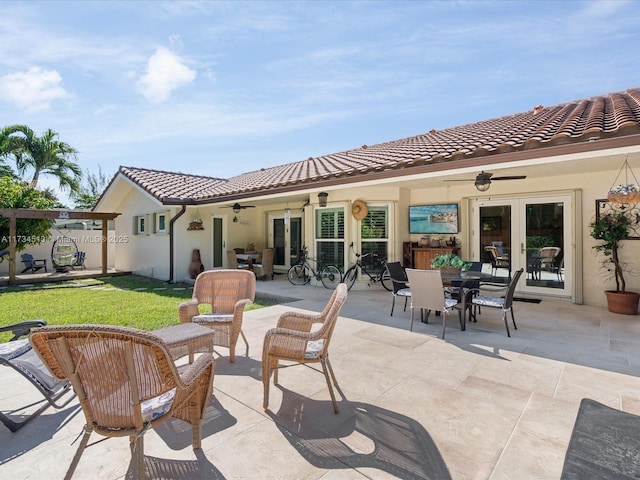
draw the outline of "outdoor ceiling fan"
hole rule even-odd
[[[238,203],[236,203],[231,206],[222,207],[225,208],[232,208],[234,213],[238,213],[242,210],[248,208],[255,208],[255,206],[251,205],[241,205]]]
[[[473,181],[476,188],[480,191],[487,191],[489,188],[492,181],[501,180],[511,180],[524,179],[527,177],[523,175],[509,176],[505,176],[493,177],[493,173],[483,171],[477,175],[475,179],[457,179],[443,180],[449,182],[455,182],[460,181],[469,182]]]

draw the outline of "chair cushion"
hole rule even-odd
[[[403,288],[399,290],[396,293],[397,296],[402,296],[411,297],[411,292],[410,288]]]
[[[171,408],[175,395],[176,391],[175,388],[157,397],[152,398],[146,401],[142,402],[141,406],[142,412],[142,418],[145,423],[156,419],[166,414]]]
[[[498,308],[502,308],[504,304],[504,298],[484,295],[480,295],[472,298],[472,303],[478,305]]]
[[[36,382],[45,390],[47,390],[52,393],[58,390],[67,383],[66,380],[60,380],[52,375],[46,366],[42,362],[36,352],[30,348],[20,356],[13,359],[10,363]]]
[[[192,317],[192,321],[196,323],[228,323],[233,321],[233,315],[223,314],[200,314]]]
[[[456,299],[449,298],[445,298],[445,308],[450,308],[458,304],[458,300]]]
[[[320,340],[312,341],[307,342],[306,350],[304,357],[306,359],[314,359],[319,358],[320,354],[321,354],[324,347],[324,339]]]
[[[0,344],[0,356],[6,360],[10,360],[22,355],[32,348],[30,343],[29,343],[28,339],[21,339]]]

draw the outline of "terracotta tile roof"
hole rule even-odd
[[[536,106],[529,111],[438,131],[433,130],[423,134],[370,146],[364,145],[355,149],[246,173],[227,179],[223,179],[126,167],[121,167],[120,172],[158,199],[166,203],[181,203],[185,201],[199,203],[230,200],[273,191],[320,185],[328,181],[351,178],[384,171],[397,172],[396,176],[411,174],[411,167],[452,161],[451,168],[455,168],[457,160],[584,142],[592,140],[640,134],[640,87],[628,90],[571,102],[550,107]]]

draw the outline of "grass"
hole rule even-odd
[[[178,304],[192,297],[192,287],[187,284],[173,284],[134,275],[105,278],[88,279],[21,287],[10,287],[0,290],[3,314],[0,323],[3,326],[31,319],[43,319],[50,325],[81,324],[107,324],[149,330],[157,329],[178,323]],[[273,304],[259,298],[248,310],[259,308]],[[10,340],[10,333],[0,333],[0,343]]]

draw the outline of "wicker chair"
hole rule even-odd
[[[286,366],[307,365],[320,362],[333,404],[334,412],[338,414],[338,408],[331,382],[338,388],[338,384],[329,360],[329,346],[338,315],[347,297],[348,289],[346,284],[342,283],[337,286],[325,308],[321,313],[313,315],[296,312],[285,312],[280,316],[276,327],[266,333],[263,345],[262,364],[262,376],[264,391],[263,408],[267,410],[269,401],[269,384],[272,373],[274,378],[274,385],[278,385],[278,369]],[[294,364],[280,366],[280,360],[295,362]],[[320,328],[312,331],[313,325],[317,323],[321,324]]]
[[[414,319],[414,309],[420,309],[422,319],[426,309],[426,318],[425,323],[428,323],[429,311],[433,311],[442,313],[442,339],[445,339],[446,321],[446,315],[452,312],[457,306],[459,302],[458,299],[446,298],[442,278],[442,274],[440,270],[420,270],[407,268],[406,271],[409,281],[411,292],[411,312],[410,331],[412,331]],[[459,320],[461,327],[461,331],[465,329],[464,318],[462,311],[458,309]]]
[[[227,258],[228,266],[227,264],[228,269],[242,269],[249,270],[250,268],[248,263],[244,262],[238,262],[237,256],[237,252],[233,250],[227,250]]]
[[[171,418],[181,419],[192,425],[192,444],[194,449],[201,449],[201,426],[205,411],[211,397],[215,363],[211,353],[203,353],[179,374],[166,344],[158,337],[151,333],[129,328],[100,325],[46,326],[31,333],[29,339],[39,356],[56,378],[69,380],[79,400],[86,420],[83,437],[65,477],[71,479],[93,431],[106,437],[129,437],[134,478],[144,478],[143,434],[149,429]]]
[[[179,319],[181,323],[194,322],[212,329],[215,333],[214,345],[230,348],[230,364],[235,362],[235,348],[240,335],[248,348],[248,343],[242,329],[243,314],[245,306],[253,302],[255,298],[256,280],[254,273],[248,270],[234,269],[222,269],[202,272],[196,277],[192,299],[179,305]],[[207,311],[200,311],[201,306],[206,306]]]
[[[269,277],[272,281],[274,277],[274,256],[275,248],[265,248],[262,253],[262,257],[259,263],[253,263],[253,270],[256,276],[266,281]]]

